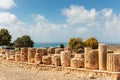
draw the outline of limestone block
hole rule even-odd
[[[65,46],[64,51],[70,51],[72,54],[72,48],[68,47],[66,47]]]
[[[44,55],[45,51],[45,49],[41,48],[37,48],[36,50],[35,59],[35,63],[38,64],[42,63],[42,56]]]
[[[21,54],[15,54],[15,61],[21,61]]]
[[[35,63],[35,58],[32,58],[31,61],[31,63]]]
[[[52,63],[51,56],[42,56],[42,63],[45,64],[50,65]]]
[[[56,48],[55,50],[55,54],[60,54],[61,51],[64,51],[64,48]]]
[[[98,69],[99,68],[98,57],[98,50],[88,49],[84,49],[86,50],[85,53],[85,68],[90,69]]]
[[[74,56],[74,58],[84,58],[84,53],[77,54],[77,52]]]
[[[69,67],[70,65],[71,52],[69,51],[63,51],[60,53],[61,59],[61,65],[65,67]]]
[[[23,61],[27,61],[28,59],[28,48],[21,48],[21,60]]]
[[[55,48],[48,48],[47,53],[48,55],[55,54]]]
[[[120,54],[114,53],[116,54],[111,53],[109,54],[107,54],[107,70],[110,71],[116,72],[120,72]]]
[[[28,48],[28,62],[31,62],[34,57],[35,59],[36,49],[35,48]]]
[[[70,66],[73,68],[83,68],[84,66],[84,58],[71,58]]]
[[[38,64],[42,63],[42,58],[43,54],[39,53],[36,53],[35,56],[35,63]]]
[[[99,44],[99,70],[106,70],[106,66],[107,56],[107,45],[105,44]]]
[[[52,57],[52,64],[56,66],[60,66],[61,64],[60,54],[54,54]]]

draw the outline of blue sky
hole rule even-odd
[[[11,34],[12,36],[12,40],[13,42],[16,38],[21,36],[25,34],[30,35],[35,42],[65,42],[69,41],[70,38],[75,37],[80,37],[84,40],[90,37],[95,37],[101,42],[112,42],[116,43],[120,42],[120,36],[119,38],[120,32],[120,6],[119,8],[120,1],[118,0],[115,1],[111,0],[0,0],[0,28],[7,28]]]

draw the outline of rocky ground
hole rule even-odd
[[[33,68],[29,67],[31,68],[24,67],[9,63],[10,62],[0,62],[0,80],[113,80],[109,77],[104,77],[96,76],[92,79],[90,79],[90,75],[79,73],[72,73],[61,71],[45,70],[40,70],[36,68]]]

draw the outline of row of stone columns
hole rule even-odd
[[[26,49],[28,48],[21,48],[22,61],[34,62],[38,64],[42,63],[47,64],[52,64],[56,66],[60,66],[61,65],[65,67],[69,67],[70,66],[76,68],[85,67],[86,69],[90,69],[97,70],[95,69],[103,70],[116,71],[120,71],[120,54],[117,55],[112,53],[107,53],[107,45],[105,44],[99,44],[99,45],[98,49],[94,50],[90,48],[85,48],[85,53],[80,54],[76,54],[75,53],[74,58],[71,58],[72,53],[70,49],[71,48],[68,48],[64,49],[64,50],[60,48],[59,49],[51,48],[47,49],[49,50],[45,49],[43,49],[39,48],[41,49],[30,48]],[[17,55],[18,59],[19,61],[19,55]]]

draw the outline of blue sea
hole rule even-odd
[[[45,47],[43,48],[54,47],[60,47],[60,44],[64,44],[64,46],[67,46],[69,44],[66,42],[37,42],[34,44],[34,48],[40,48]]]

